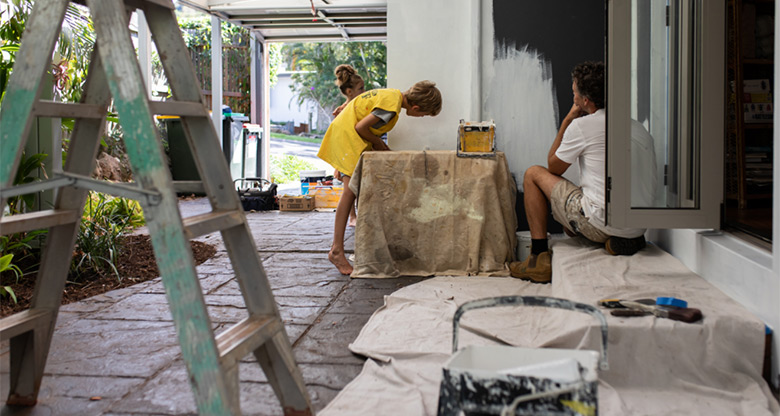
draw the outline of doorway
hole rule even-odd
[[[774,34],[775,0],[728,0],[728,32],[727,71],[728,81],[726,85],[727,107],[724,178],[725,196],[723,222],[724,229],[740,231],[770,244],[772,239],[773,139],[774,122],[772,97],[774,93]]]

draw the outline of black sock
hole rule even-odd
[[[532,239],[531,254],[540,254],[540,253],[548,251],[548,241],[545,237],[545,239]]]

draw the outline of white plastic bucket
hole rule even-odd
[[[520,231],[516,232],[517,238],[517,246],[516,255],[517,261],[523,261],[530,255],[531,249],[531,235],[530,231]]]
[[[300,179],[315,178],[323,177],[327,176],[325,170],[314,170],[310,171],[299,171],[299,175]]]
[[[516,255],[517,261],[523,261],[530,255],[531,251],[532,240],[530,231],[520,231],[516,232],[517,240],[517,244]],[[547,239],[550,240],[551,236],[548,232]]]

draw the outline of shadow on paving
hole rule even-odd
[[[103,294],[61,307],[36,407],[26,408],[3,406],[0,415],[175,415],[196,413],[196,407],[161,280],[157,279]],[[372,313],[383,304],[383,297],[422,278],[407,278],[373,280],[351,279],[340,274],[326,259],[331,242],[334,212],[269,212],[247,213],[247,218],[290,340],[315,410],[321,410],[361,371],[365,358],[351,353],[348,348]],[[196,239],[217,246],[217,255],[198,267],[199,278],[215,331],[219,333],[245,317],[246,311],[227,253],[218,232]],[[240,364],[241,413],[248,415],[282,415],[282,410],[263,372],[250,353]],[[9,381],[9,345],[5,340],[0,346],[0,395],[7,398]],[[180,209],[184,217],[210,211],[206,198],[180,201]],[[354,251],[354,229],[347,229],[346,251]]]

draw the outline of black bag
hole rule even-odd
[[[276,199],[277,191],[277,184],[261,178],[239,178],[234,181],[242,206],[245,211],[259,211],[274,210],[278,209],[278,204]]]

